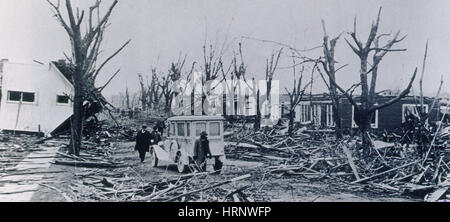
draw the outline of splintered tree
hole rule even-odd
[[[252,96],[256,100],[255,107],[255,116],[253,129],[259,130],[261,126],[261,122],[260,97],[260,90],[255,79],[253,77],[251,83],[248,82],[246,77],[247,71],[247,66],[244,59],[242,48],[242,44],[240,41],[239,46],[239,57],[235,52],[232,62],[232,70],[231,72],[232,84],[233,89],[231,90],[232,94],[231,96],[234,97],[234,93],[236,92],[236,88],[238,88],[238,92],[242,92],[241,80],[243,80],[251,92]],[[247,99],[245,94],[245,100],[242,108],[246,108],[246,107]],[[234,80],[237,80],[237,85],[234,84]]]
[[[344,95],[355,108],[355,117],[354,119],[362,135],[363,143],[363,147],[368,148],[372,146],[368,132],[371,128],[371,121],[376,111],[391,105],[408,95],[417,74],[417,67],[407,87],[398,96],[380,104],[376,104],[376,86],[378,75],[378,69],[381,62],[388,52],[404,51],[407,49],[393,49],[394,45],[404,40],[406,36],[401,38],[399,37],[400,33],[399,30],[393,38],[389,40],[383,46],[380,42],[381,38],[390,36],[390,34],[378,34],[381,12],[381,8],[380,8],[376,22],[372,24],[367,42],[364,44],[358,39],[356,27],[356,17],[354,21],[354,28],[353,32],[349,33],[356,47],[346,39],[349,46],[358,57],[360,61],[360,81],[361,91],[360,104],[357,103],[349,92],[344,90],[337,84],[334,76],[329,75],[331,81]],[[370,55],[372,56],[371,67],[370,69],[368,68]],[[371,73],[371,79],[370,86],[368,80]]]
[[[438,90],[436,95],[430,107],[429,106],[429,110],[428,114],[424,108],[424,103],[423,82],[423,78],[424,78],[427,59],[428,51],[428,41],[427,41],[425,49],[422,71],[419,83],[420,97],[420,105],[418,109],[419,117],[421,121],[422,121],[424,125],[427,125],[429,120],[430,119],[432,114],[431,110],[435,108],[439,99],[443,84],[444,84],[443,77],[442,75],[441,78]]]
[[[340,105],[340,97],[334,84],[331,85],[332,79],[336,79],[336,73],[341,69],[347,65],[345,65],[339,68],[336,68],[335,52],[335,48],[340,37],[340,35],[330,40],[330,38],[327,33],[325,23],[322,19],[322,25],[324,34],[323,43],[323,57],[317,61],[322,65],[322,68],[328,77],[328,81],[322,74],[319,68],[319,73],[320,73],[329,91],[329,96],[332,102],[332,108],[333,118],[335,122],[335,133],[337,139],[341,139],[343,135],[342,130],[341,110]]]
[[[183,69],[185,65],[187,56],[186,55],[182,61],[180,57],[177,62],[172,62],[171,66],[168,72],[167,76],[162,77],[161,81],[159,83],[159,87],[161,90],[161,94],[164,98],[165,102],[165,112],[170,112],[172,107],[172,105],[174,98],[178,95],[179,91],[180,90],[174,87],[178,87],[177,82],[183,78]],[[188,77],[187,78],[189,79],[194,69],[195,63],[193,63],[191,71],[188,73]]]
[[[234,109],[232,113],[238,115],[243,113],[245,106],[246,105],[241,104],[241,95],[242,89],[241,80],[242,80],[246,81],[245,77],[246,71],[247,73],[247,68],[245,64],[243,55],[242,50],[242,43],[239,43],[239,60],[235,51],[233,54],[232,65],[231,78],[230,97],[232,98],[233,102],[232,106],[230,106]]]
[[[113,11],[119,0],[114,1],[107,10],[105,15],[101,16],[100,11],[101,1],[97,0],[87,11],[88,16],[85,16],[85,10],[73,9],[71,0],[65,0],[66,13],[62,13],[60,1],[52,2],[51,0],[47,0],[53,10],[55,16],[69,36],[71,47],[71,58],[67,57],[74,67],[74,71],[72,78],[74,87],[73,106],[73,116],[71,120],[71,142],[72,146],[70,151],[72,154],[79,155],[82,141],[83,115],[83,103],[88,96],[99,91],[95,86],[95,81],[103,67],[129,44],[130,40],[124,44],[109,57],[97,66],[106,28],[109,24],[109,19]],[[81,27],[86,27],[86,30],[83,32]],[[65,18],[65,14],[68,16]]]
[[[225,46],[225,42],[220,51],[218,52],[214,49],[212,45],[209,46],[209,52],[205,44],[203,47],[203,75],[201,80],[202,82],[202,96],[201,101],[202,101],[201,105],[202,115],[206,115],[208,113],[208,106],[204,105],[208,103],[208,96],[215,87],[211,85],[213,80],[217,80],[221,76],[225,79],[227,74],[231,68],[231,64],[226,72],[224,68],[223,57]]]
[[[126,88],[125,95],[125,101],[126,107],[129,111],[131,108],[131,104],[129,91],[127,86]]]
[[[147,88],[143,78],[142,74],[138,74],[139,81],[141,89],[140,96],[141,104],[143,112],[147,110],[148,100],[148,94],[149,90]]]
[[[267,114],[270,119],[271,111],[271,105],[272,107],[271,100],[271,96],[272,84],[274,76],[278,66],[281,55],[283,51],[282,47],[278,52],[279,53],[272,53],[272,54],[269,61],[269,59],[266,60],[266,67],[265,76],[267,88],[266,89],[266,95],[267,95],[266,99],[267,103],[267,109],[266,116]]]
[[[307,84],[302,88],[303,81],[304,67],[301,68],[300,74],[297,80],[297,75],[295,59],[293,56],[293,75],[294,83],[293,88],[290,92],[287,88],[285,89],[289,97],[290,106],[289,107],[289,114],[288,135],[292,135],[294,127],[296,113],[295,112],[296,108],[302,100],[303,97],[308,86],[312,84],[312,81]]]
[[[149,102],[148,106],[153,108],[154,109],[158,108],[159,106],[160,101],[162,97],[162,92],[161,94],[159,84],[160,78],[159,80],[157,69],[155,68],[153,69],[152,70],[152,79],[148,89],[149,90],[148,94],[149,94]]]

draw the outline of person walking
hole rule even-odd
[[[153,130],[151,134],[151,140],[150,145],[156,145],[160,142],[162,141],[162,140],[159,130],[157,126],[153,127]]]
[[[205,172],[207,167],[207,158],[212,158],[212,155],[210,150],[208,136],[207,132],[203,132],[200,134],[200,138],[195,141],[194,149],[194,153],[193,157],[196,164],[196,166],[200,171]]]
[[[135,150],[139,152],[139,156],[141,160],[141,162],[142,164],[145,160],[146,153],[150,151],[151,134],[147,130],[147,126],[144,125],[142,128],[143,129],[139,131],[136,137],[136,141]]]

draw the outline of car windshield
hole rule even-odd
[[[188,137],[192,136],[190,134],[191,127],[190,129],[190,123],[186,123],[186,128],[187,128],[186,132],[186,136]]]
[[[183,138],[185,135],[185,127],[184,129],[185,124],[183,123],[179,123],[177,124],[178,128],[178,136],[182,136]]]
[[[206,131],[206,123],[196,123],[196,136],[200,136],[201,132]]]
[[[210,136],[220,136],[220,123],[212,122],[214,123],[210,123]]]

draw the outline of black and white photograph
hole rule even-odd
[[[267,203],[373,202],[379,203],[396,202],[450,202],[450,1],[446,0],[89,0],[0,0],[0,202],[146,203],[151,202],[180,204],[173,216],[202,218],[248,216],[264,217],[274,213]],[[187,203],[228,203],[222,211],[203,209]]]

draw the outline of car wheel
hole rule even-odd
[[[153,167],[157,167],[158,165],[159,160],[158,159],[155,151],[154,150],[153,148],[151,151],[151,157],[150,162],[151,160],[151,164]]]
[[[181,155],[181,153],[177,153],[176,160],[177,168],[179,173],[184,173],[186,171],[187,167],[183,162]]]

